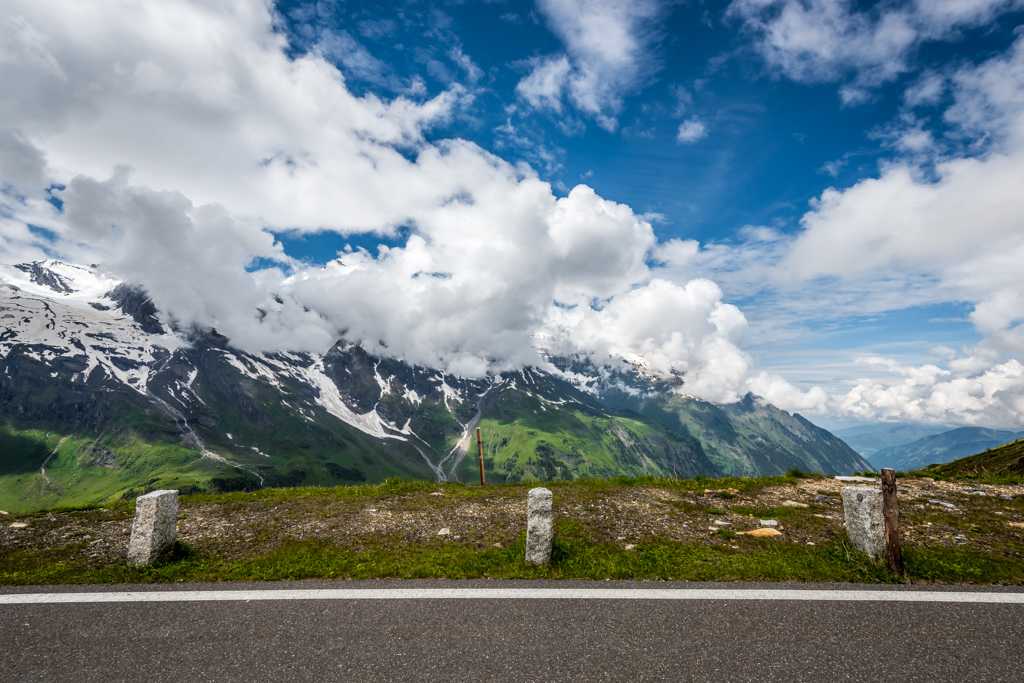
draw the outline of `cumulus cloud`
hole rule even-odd
[[[948,369],[932,365],[909,367],[885,358],[866,358],[863,362],[885,366],[891,373],[900,377],[899,381],[881,382],[871,379],[861,379],[846,395],[837,398],[837,408],[849,416],[871,419],[897,419],[940,424],[952,422],[964,424],[999,425],[1021,424],[1024,413],[1024,366],[1016,359],[983,358],[971,355],[950,363]]]
[[[566,55],[553,55],[532,60],[532,72],[516,85],[516,92],[526,100],[533,107],[539,109],[548,109],[558,113],[562,112],[563,91],[572,67]]]
[[[692,117],[680,124],[676,138],[678,144],[692,144],[702,139],[707,136],[707,129],[704,123],[697,117]]]
[[[776,373],[765,371],[749,380],[750,389],[789,409],[873,419],[923,420],[937,423],[1024,424],[1020,359],[1024,353],[1024,270],[1024,195],[1019,190],[1024,173],[1024,37],[1004,54],[914,83],[907,100],[919,102],[933,101],[939,88],[952,99],[942,116],[949,128],[936,136],[935,153],[924,161],[912,152],[885,163],[878,175],[845,188],[830,188],[813,201],[795,233],[785,235],[765,228],[745,230],[738,243],[699,244],[675,240],[659,246],[653,255],[674,277],[702,275],[714,278],[732,298],[761,294],[755,322],[760,337],[777,328],[798,329],[804,320],[831,321],[947,302],[965,303],[973,307],[968,318],[983,341],[941,362],[915,366],[888,358],[852,353],[868,371],[849,387],[838,385],[828,393],[797,388]]]
[[[236,0],[196,3],[179,0],[135,3],[106,0],[87,4],[14,0],[0,24],[0,78],[7,87],[1,110],[4,124],[44,150],[56,180],[64,183],[79,172],[103,179],[117,164],[130,163],[139,185],[180,191],[197,204],[220,203],[235,215],[248,217],[270,227],[348,231],[389,230],[436,202],[439,182],[424,184],[412,160],[431,122],[446,119],[464,93],[458,85],[430,100],[416,101],[399,97],[388,102],[350,94],[339,71],[316,52],[292,60],[287,56],[285,38],[273,30],[274,17],[264,2]],[[459,193],[458,179],[449,177],[448,195]]]
[[[563,98],[567,98],[578,110],[594,118],[602,128],[613,132],[618,124],[617,118],[623,107],[623,95],[635,90],[656,68],[647,51],[656,34],[651,22],[663,12],[658,0],[637,0],[633,2],[618,2],[614,0],[539,0],[538,7],[551,29],[561,40],[565,48],[565,53],[534,59],[531,73],[517,85],[517,92],[533,106],[560,112]]]
[[[726,15],[741,20],[745,29],[755,36],[755,46],[769,66],[789,78],[808,83],[847,80],[840,91],[845,102],[855,104],[867,98],[872,88],[894,79],[912,68],[911,61],[917,48],[924,42],[954,38],[959,30],[985,25],[1001,14],[1017,10],[1023,6],[1021,0],[976,0],[969,2],[952,0],[887,3],[868,10],[860,10],[849,0],[733,0]]]
[[[323,48],[290,60],[267,5],[257,0],[66,3],[16,2],[0,33],[5,59],[0,61],[0,78],[24,88],[0,97],[4,219],[4,260],[19,259],[36,248],[28,219],[53,231],[46,248],[146,287],[170,323],[214,327],[242,349],[324,351],[340,336],[376,351],[470,377],[540,361],[536,339],[545,336],[604,363],[612,353],[643,362],[656,371],[683,371],[691,393],[726,400],[734,397],[749,362],[737,345],[746,321],[709,280],[675,283],[653,278],[647,258],[658,245],[649,221],[581,184],[561,198],[528,167],[509,163],[464,140],[427,141],[425,132],[464,95],[457,87],[429,101],[353,96]],[[320,268],[290,259],[270,230],[407,233],[398,246],[349,251]],[[610,5],[572,29],[563,4],[547,5],[575,57],[622,65],[636,57],[636,46],[617,44],[623,55],[593,57],[590,42],[620,30],[609,22],[623,12]],[[594,92],[596,72],[554,62],[554,82],[561,68],[573,97],[603,112],[610,100]],[[338,34],[335,58],[370,72],[380,69],[347,34]]]
[[[706,279],[694,279],[683,286],[661,279],[654,279],[646,285],[616,297],[600,309],[584,306],[568,309],[553,307],[550,312],[543,331],[553,350],[585,349],[596,358],[621,358],[640,363],[650,371],[661,374],[680,373],[686,375],[685,391],[714,401],[733,402],[742,394],[750,359],[739,346],[748,323],[739,308],[722,302],[722,292],[716,284]]]

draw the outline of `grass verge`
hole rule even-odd
[[[942,495],[957,501],[955,511],[927,504],[930,488],[916,493],[907,479],[901,508],[908,533],[904,546],[908,574],[902,578],[888,573],[882,564],[850,549],[831,479],[786,476],[753,480],[625,480],[555,483],[556,533],[552,564],[540,568],[523,564],[526,485],[477,486],[396,481],[353,487],[263,490],[252,493],[206,494],[182,497],[178,544],[151,567],[128,567],[123,560],[133,511],[129,503],[101,508],[78,508],[5,518],[28,526],[0,529],[0,584],[131,583],[329,579],[434,578],[457,579],[499,578],[853,582],[1024,583],[1017,518],[1024,520],[1024,497],[960,495],[951,489]],[[741,534],[768,516],[778,521],[781,537],[760,539]],[[805,501],[806,507],[786,506],[791,501]],[[940,487],[943,483],[923,482],[922,486]]]

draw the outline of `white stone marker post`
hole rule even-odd
[[[528,518],[525,560],[527,564],[541,565],[549,563],[552,555],[553,525],[552,492],[544,487],[530,489],[528,496]]]
[[[875,559],[886,556],[886,536],[883,512],[883,496],[881,490],[867,487],[842,487],[842,495],[845,520],[848,536],[854,547]]]
[[[157,490],[139,497],[136,501],[136,514],[134,519],[128,552],[128,565],[148,565],[158,558],[172,546],[176,537],[176,529],[178,510],[178,490]]]

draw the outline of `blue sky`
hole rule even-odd
[[[563,195],[577,183],[587,184],[609,199],[630,205],[638,213],[659,213],[658,233],[703,241],[729,239],[744,225],[770,225],[792,231],[811,201],[829,186],[843,187],[877,174],[879,161],[893,157],[880,134],[899,116],[904,91],[923,71],[963,62],[976,62],[1011,47],[1024,14],[1010,12],[991,23],[959,31],[955,39],[923,43],[909,72],[872,90],[865,103],[845,106],[837,93],[841,78],[820,83],[795,82],[772,72],[753,48],[741,20],[725,16],[730,3],[665,3],[644,33],[648,36],[634,85],[622,90],[616,129],[609,131],[567,102],[560,113],[528,106],[516,92],[516,86],[530,71],[529,61],[565,51],[549,20],[532,2],[278,2],[293,51],[320,50],[345,76],[352,92],[390,98],[408,93],[412,80],[423,82],[425,97],[435,96],[458,82],[475,98],[447,124],[433,127],[430,137],[463,137],[506,159],[527,161]],[[709,135],[691,144],[676,143],[680,123],[695,117],[705,125]],[[451,56],[456,49],[479,71],[469,72]]]
[[[1003,426],[1024,425],[1024,284],[1015,264],[1024,247],[1024,70],[1024,2],[1008,0],[860,3],[819,0],[735,0],[720,3],[555,0],[374,3],[148,0],[127,8],[114,0],[78,7],[58,0],[18,2],[4,30],[4,80],[15,85],[0,106],[5,210],[0,253],[6,262],[50,254],[95,264],[143,283],[174,316],[216,326],[243,347],[318,350],[341,334],[447,370],[475,375],[537,361],[537,349],[637,360],[655,371],[685,371],[694,395],[727,402],[749,390],[831,426],[883,420]],[[283,299],[271,318],[253,323],[252,309]],[[154,255],[151,245],[165,241],[174,254]],[[180,285],[185,267],[196,291]]]

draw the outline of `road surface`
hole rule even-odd
[[[409,581],[310,581],[277,583],[116,586],[0,587],[0,680],[9,681],[523,681],[1024,681],[1024,592],[1021,588],[897,587],[796,584],[713,584],[644,582]]]

